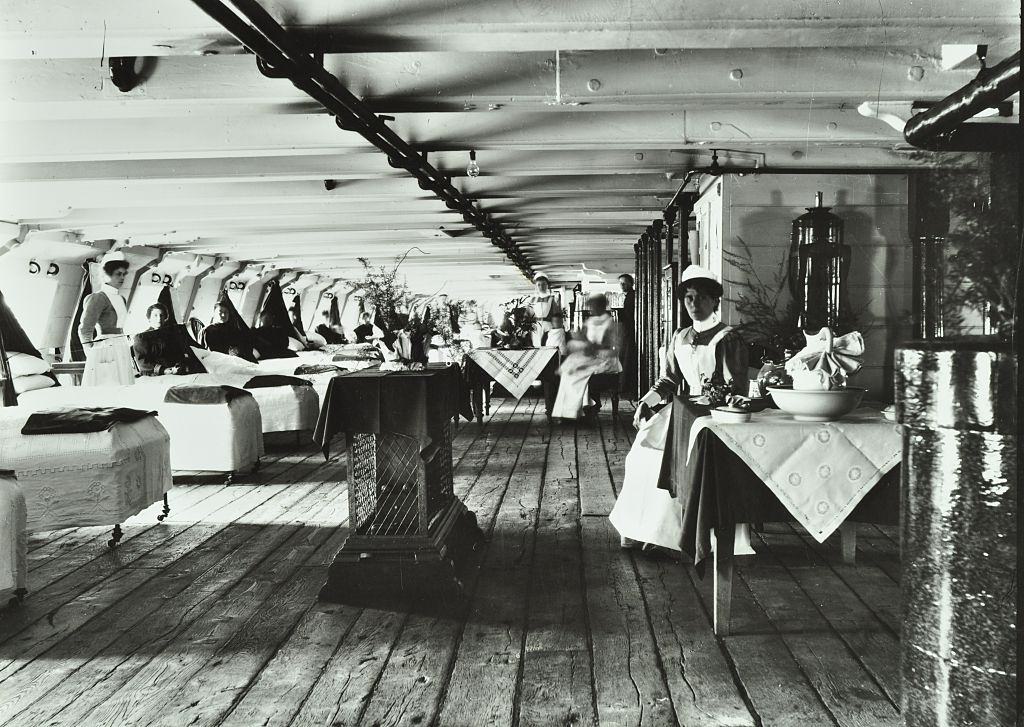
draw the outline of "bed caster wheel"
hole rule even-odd
[[[170,512],[170,510],[167,493],[165,493],[163,497],[163,509],[161,513],[157,517],[158,522],[162,522],[167,516]]]
[[[226,485],[230,485],[233,483],[234,473],[229,473],[225,476],[224,483]]]
[[[13,593],[13,598],[18,604],[22,604],[25,600],[27,596],[28,592],[26,588],[18,588]]]
[[[122,532],[119,524],[115,525],[112,533],[112,537],[107,542],[107,547],[110,549],[114,549],[122,538],[124,533]]]

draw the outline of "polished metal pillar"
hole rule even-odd
[[[950,727],[962,725],[1010,725],[1014,723],[1016,680],[1017,537],[1016,532],[1017,495],[1016,388],[1014,357],[1009,346],[989,339],[970,341],[924,341],[902,345],[896,352],[897,411],[904,430],[901,535],[903,612],[902,655],[902,713],[905,727]]]

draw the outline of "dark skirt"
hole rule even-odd
[[[691,403],[688,398],[673,395],[672,410],[658,485],[662,489],[668,490],[674,497],[678,497],[681,490],[687,457],[690,433],[693,424],[696,419],[710,414],[710,406]]]

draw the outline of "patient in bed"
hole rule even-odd
[[[141,373],[146,376],[154,376],[168,374],[204,373],[205,369],[192,352],[185,334],[182,329],[171,322],[168,310],[164,305],[157,303],[150,306],[147,310],[149,329],[134,336],[132,343],[135,358]]]
[[[231,323],[231,310],[219,301],[214,310],[214,316],[215,322],[206,327],[203,332],[203,346],[209,350],[239,357],[251,362],[256,362],[257,356],[254,350],[251,332]]]
[[[289,329],[282,325],[275,325],[273,318],[269,313],[263,313],[260,317],[260,325],[252,330],[254,346],[260,360],[265,360],[281,358],[292,358],[298,355],[289,348]]]

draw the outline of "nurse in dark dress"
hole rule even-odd
[[[709,270],[693,264],[684,271],[677,291],[693,324],[675,331],[665,351],[662,375],[647,394],[640,399],[634,422],[640,430],[628,457],[623,487],[610,518],[621,534],[623,547],[647,543],[678,550],[681,533],[681,509],[676,495],[686,462],[690,430],[695,419],[709,414],[711,408],[699,401],[705,379],[724,382],[737,394],[746,394],[748,386],[748,356],[746,344],[736,332],[720,320],[718,311],[723,288]],[[737,537],[737,554],[742,554],[749,537],[744,529]]]

